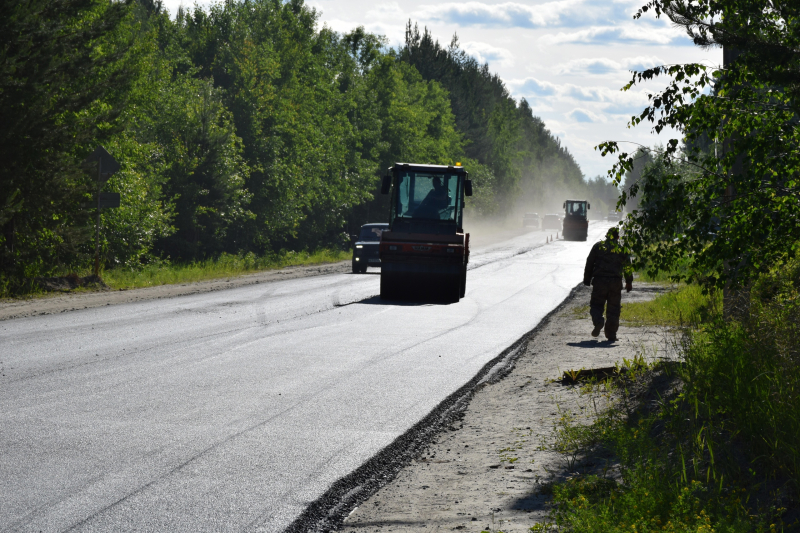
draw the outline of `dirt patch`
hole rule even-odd
[[[564,371],[594,368],[609,368],[644,353],[646,357],[671,357],[667,333],[659,328],[633,328],[621,326],[616,343],[590,337],[591,321],[578,310],[589,301],[590,288],[580,286],[564,307],[530,338],[510,373],[500,381],[487,384],[478,391],[458,418],[442,431],[391,481],[352,511],[339,529],[346,532],[479,531],[527,532],[533,524],[545,520],[549,498],[546,488],[549,479],[570,476],[575,466],[574,459],[548,450],[554,424],[563,416],[587,423],[601,407],[578,393],[578,387],[562,381]],[[623,294],[623,302],[653,298],[660,291],[657,286],[638,283],[631,294]]]
[[[199,282],[123,290],[112,290],[92,275],[81,279],[77,275],[60,278],[36,278],[48,286],[47,290],[56,291],[60,293],[22,299],[0,299],[0,320],[58,313],[74,310],[147,300],[166,298],[234,288],[249,285],[296,278],[339,273],[351,272],[350,260],[336,263],[290,267],[247,275]],[[68,292],[78,288],[94,289],[94,292]]]

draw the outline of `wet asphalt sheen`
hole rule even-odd
[[[254,285],[229,290],[0,322],[0,531],[50,532],[73,531],[281,531],[336,480],[352,471],[407,430],[557,306],[581,279],[586,254],[606,226],[592,223],[588,242],[556,242],[544,245],[544,235],[536,231],[472,253],[466,297],[456,304],[384,303],[377,297],[379,286],[377,271],[364,275],[338,274]]]

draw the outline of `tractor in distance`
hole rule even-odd
[[[472,185],[467,172],[458,162],[453,166],[396,163],[382,180],[381,194],[390,194],[389,230],[382,232],[379,251],[381,264],[380,295],[382,299],[398,299],[414,296],[424,299],[432,299],[456,302],[465,294],[467,267],[469,256],[469,234],[463,231],[464,196],[472,196]]]
[[[591,205],[585,200],[566,200],[563,205],[565,212],[562,229],[563,236],[565,240],[586,241],[588,236],[588,211]]]

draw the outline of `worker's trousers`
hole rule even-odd
[[[621,304],[622,282],[621,278],[601,278],[595,277],[592,281],[592,292],[590,302],[590,313],[594,327],[604,327],[605,336],[608,338],[614,338],[619,327],[619,320],[621,309]],[[604,310],[606,315],[604,320]]]

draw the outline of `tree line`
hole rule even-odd
[[[796,44],[800,36],[796,21],[800,12],[795,3],[785,1],[727,0],[720,2],[652,0],[639,10],[637,18],[650,11],[684,29],[697,46],[724,48],[724,65],[714,67],[696,63],[662,66],[635,73],[624,90],[657,78],[666,79],[666,88],[650,95],[649,105],[630,121],[631,126],[649,122],[657,133],[669,127],[683,134],[654,149],[628,150],[614,142],[604,143],[600,149],[617,157],[610,174],[622,188],[621,201],[632,210],[626,224],[629,247],[649,269],[676,273],[680,278],[734,290],[744,290],[760,278],[795,261],[800,249],[800,170],[798,114],[800,89],[800,59]]]
[[[105,267],[136,267],[152,261],[192,261],[229,253],[266,254],[277,250],[341,246],[360,223],[385,219],[385,200],[377,194],[380,175],[397,160],[449,164],[462,161],[474,179],[477,193],[469,207],[474,213],[497,215],[520,198],[544,196],[549,185],[562,185],[583,193],[587,187],[576,161],[532,112],[527,101],[516,102],[498,77],[459,48],[456,37],[446,49],[409,22],[405,45],[395,51],[383,38],[358,28],[342,35],[319,25],[319,13],[299,0],[229,0],[206,9],[180,9],[172,19],[157,0],[2,0],[0,95],[0,277],[10,280],[85,268],[91,256],[96,183],[81,163],[97,145],[103,145],[122,165],[102,190],[121,193],[121,208],[102,210],[102,260]]]

